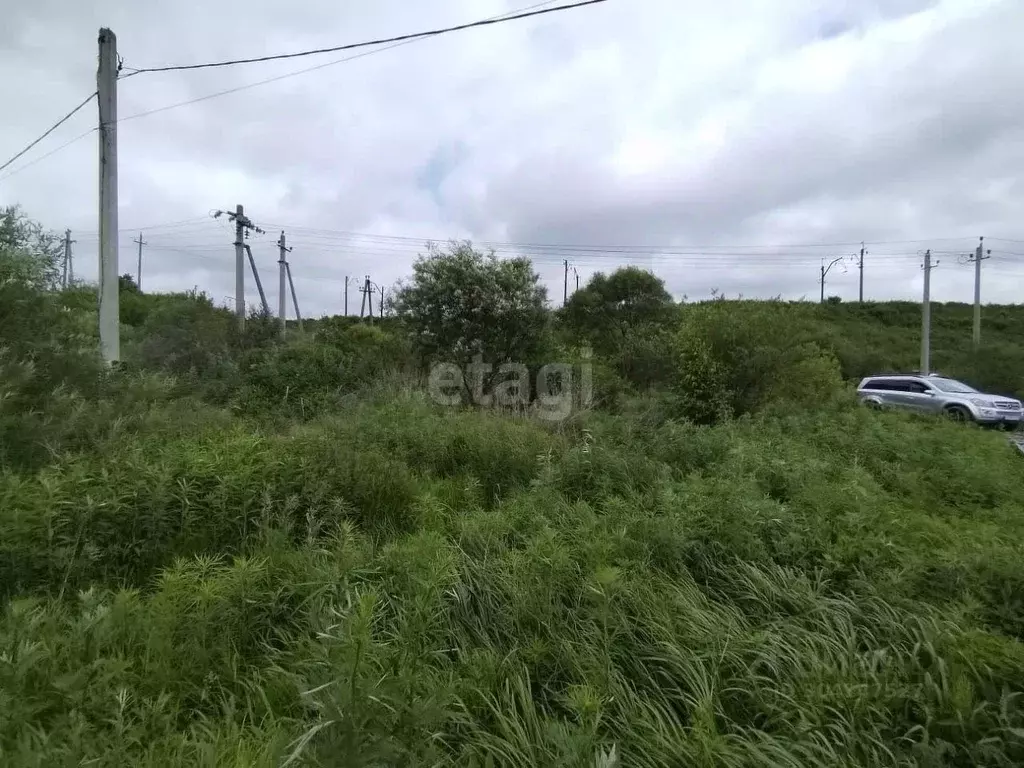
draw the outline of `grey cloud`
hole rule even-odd
[[[121,224],[184,220],[241,201],[258,221],[287,226],[305,311],[337,311],[345,276],[371,276],[385,286],[407,273],[420,241],[371,245],[311,232],[318,229],[423,237],[530,242],[668,244],[823,242],[963,237],[939,247],[968,250],[978,234],[1024,239],[1019,168],[1024,157],[1020,103],[1011,95],[1024,70],[1015,46],[1024,11],[1016,2],[797,0],[784,6],[728,0],[705,6],[658,0],[635,3],[612,0],[596,8],[418,43],[245,91],[121,124]],[[0,34],[0,64],[22,66],[27,76],[0,84],[0,97],[19,106],[16,119],[0,127],[0,146],[22,144],[94,82],[96,28],[112,26],[129,67],[256,55],[433,27],[512,9],[512,3],[386,2],[350,6],[319,0],[296,6],[265,2],[181,3],[162,8],[104,0],[91,4],[40,0],[17,5]],[[731,294],[817,297],[816,264],[833,249],[822,248],[759,264],[739,258],[653,258],[649,261],[677,295],[704,296],[714,287]],[[95,138],[91,137],[0,184],[0,202],[19,200],[51,227],[95,231]],[[231,233],[212,223],[146,235],[156,245],[147,261],[148,287],[180,290],[198,283],[220,298],[233,293]],[[137,76],[120,87],[122,117],[328,61],[327,57],[221,70]],[[918,243],[879,248],[866,280],[871,292],[912,298],[919,290]],[[658,163],[626,173],[619,153],[647,141],[674,141]],[[1014,299],[1012,257],[989,263],[993,298]],[[274,231],[252,243],[269,289],[276,293]],[[939,296],[969,298],[969,282],[952,269],[935,279]],[[577,261],[582,274],[647,257],[607,254]],[[562,291],[558,256],[537,264],[557,299]],[[855,297],[853,274],[830,279],[829,292]],[[60,136],[65,140],[95,121],[91,110]],[[78,247],[84,269],[95,257],[84,234]],[[818,71],[846,64],[850,71],[827,81]],[[717,145],[696,129],[717,120]],[[135,265],[130,232],[123,245],[125,265]]]

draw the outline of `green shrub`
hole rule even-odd
[[[289,337],[284,343],[268,346],[248,356],[244,364],[244,385],[239,396],[245,408],[256,412],[269,410],[306,419],[325,410],[338,407],[342,396],[380,385],[407,361],[407,347],[399,337],[372,326],[359,324],[341,328],[329,324],[320,328],[314,336]]]
[[[777,302],[737,302],[716,301],[688,307],[675,341],[678,368],[673,386],[680,414],[699,423],[712,423],[721,419],[753,412],[773,402],[783,401],[796,406],[813,406],[833,398],[840,383],[838,363],[815,343],[801,340],[808,332],[799,315]]]
[[[140,361],[146,367],[180,375],[192,374],[203,377],[213,372],[231,356],[230,343],[234,318],[225,310],[216,307],[207,299],[198,297],[193,300],[165,304],[152,312],[145,321],[143,340],[139,351]]]

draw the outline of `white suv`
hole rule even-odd
[[[860,383],[857,391],[860,401],[874,407],[896,407],[928,413],[945,414],[955,419],[989,425],[1001,425],[1016,429],[1024,416],[1020,400],[982,393],[963,383],[943,376],[933,375],[884,374],[865,378]]]

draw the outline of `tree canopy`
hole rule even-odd
[[[57,288],[60,276],[59,267],[63,246],[61,238],[56,234],[45,229],[41,224],[28,218],[16,204],[0,208],[0,278],[26,283],[38,289]]]
[[[502,260],[474,249],[469,242],[453,242],[445,249],[434,246],[414,264],[412,280],[396,289],[392,301],[393,311],[407,324],[414,346],[424,361],[448,361],[465,364],[479,356],[489,363],[531,362],[539,348],[546,323],[546,291],[528,260],[523,258]]]
[[[567,326],[580,336],[588,339],[599,350],[609,350],[620,345],[629,331],[640,327],[665,322],[674,303],[662,280],[646,270],[631,266],[617,270],[609,275],[597,272],[585,287],[573,294],[562,311],[563,318]]]

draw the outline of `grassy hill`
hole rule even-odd
[[[939,420],[859,409],[838,377],[917,365],[919,309],[910,304],[684,306],[594,358],[595,404],[560,422],[430,402],[400,325],[325,319],[280,343],[272,322],[251,319],[246,331],[200,296],[150,297],[125,288],[125,365],[110,373],[93,359],[94,298],[85,289],[59,294],[0,284],[0,591],[0,763],[6,766],[97,765],[805,766],[1020,765],[1024,760],[1024,464],[999,434]],[[1020,393],[1024,368],[1024,307],[986,307],[984,354],[971,355],[969,307],[935,305],[935,367],[980,385]],[[551,348],[566,354],[576,332],[554,316]]]
[[[934,303],[931,307],[931,360],[933,369],[954,377],[969,379],[977,386],[1020,397],[1024,396],[1024,305],[985,305],[982,310],[982,345],[977,354],[972,351],[973,305],[954,303]],[[828,328],[828,334],[840,356],[844,374],[853,379],[887,370],[917,370],[920,363],[921,326],[921,308],[919,304],[900,302],[828,305],[819,309]]]

